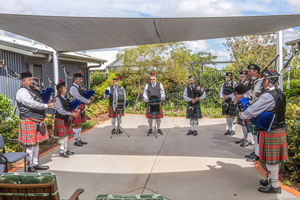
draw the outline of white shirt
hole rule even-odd
[[[80,86],[74,83],[72,84],[75,84],[70,87],[70,94],[74,97],[79,100],[83,103],[88,104],[90,104],[90,100],[89,100],[85,98],[80,95],[78,89],[75,87],[81,88]]]
[[[104,93],[104,97],[105,99],[109,98],[109,95],[106,96]],[[115,91],[118,87],[119,86],[115,87],[113,84],[114,89]],[[106,89],[109,90],[109,94],[110,92],[110,86]],[[121,88],[122,88],[122,87],[121,86]]]
[[[57,108],[56,109],[57,112],[62,115],[71,115],[71,112],[69,112],[65,110],[64,109],[60,100],[57,96],[56,98],[56,100],[55,104]],[[66,100],[65,96],[63,95],[61,95],[62,98]]]
[[[230,85],[232,81],[224,83],[223,83],[221,87],[220,94],[220,98],[223,98],[224,96],[223,92],[223,88],[224,84],[229,85]],[[233,93],[229,95],[232,101],[233,101],[235,97],[234,92]],[[237,84],[234,80],[233,84],[233,88],[237,86]]]
[[[260,80],[256,82],[254,88],[254,92],[257,93],[258,93],[258,90],[259,92],[261,88],[260,88],[262,81],[263,80]],[[250,90],[246,92],[243,96],[246,98],[250,97],[251,95],[251,88]],[[248,80],[245,84],[246,85],[247,84],[248,86],[249,82]]]
[[[248,107],[241,115],[241,119],[250,119],[257,116],[266,110],[268,111],[272,110],[275,106],[275,102],[273,97],[270,93],[266,92],[262,94],[255,103]],[[274,87],[273,87],[269,90],[273,90],[276,88]]]
[[[188,97],[188,95],[187,88],[185,88],[183,95],[184,100],[188,102],[191,102],[192,98]],[[206,97],[206,93],[201,87],[201,92],[203,92],[202,97],[201,95],[200,100],[202,100]],[[190,90],[192,86],[189,86]],[[194,86],[193,87],[194,89]]]
[[[31,95],[28,90],[24,88],[20,88],[17,92],[16,97],[16,101],[23,104],[24,105],[30,108],[41,110],[47,109],[48,107],[48,105],[34,100],[34,99]],[[29,89],[31,90],[30,87]]]
[[[148,87],[149,84],[147,83],[144,89],[143,97],[144,101],[148,101],[149,100],[148,97],[147,93]],[[162,84],[160,82],[160,91],[161,99],[165,99],[165,92]],[[151,82],[152,87],[155,87],[157,82],[156,81],[153,85]]]

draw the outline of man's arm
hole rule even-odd
[[[30,108],[38,109],[39,110],[43,110],[48,108],[48,105],[46,104],[35,101],[34,99],[26,89],[22,88],[17,92],[16,96],[16,100],[21,103]]]
[[[79,100],[83,103],[88,104],[90,104],[90,100],[89,100],[85,98],[80,95],[78,90],[75,86],[71,86],[70,90],[70,94],[74,97]]]
[[[145,102],[148,101],[147,91],[148,89],[148,85],[147,83],[144,89],[143,98]]]
[[[187,94],[187,88],[185,88],[183,95],[184,100],[188,102],[191,102],[192,100],[192,98],[189,98]]]
[[[221,87],[220,94],[220,98],[223,98],[224,97],[223,92],[223,88],[224,82]]]
[[[160,89],[161,99],[165,99],[165,93],[163,85],[160,83]]]
[[[206,97],[206,93],[204,89],[203,91],[202,87],[201,90],[203,93],[201,97],[200,96],[200,100],[202,100]]]
[[[60,100],[57,96],[56,101],[55,103],[57,112],[62,115],[71,115],[71,112],[69,112],[63,109],[63,108]]]

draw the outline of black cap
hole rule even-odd
[[[268,70],[264,72],[263,77],[269,81],[273,84],[276,84],[274,83],[278,82],[279,78],[279,73],[275,70]]]
[[[74,78],[83,77],[82,74],[82,72],[80,71],[76,73],[73,75]]]
[[[188,76],[189,80],[191,78],[196,79],[196,77],[192,75]]]
[[[154,72],[153,71],[150,75],[150,77],[156,77],[156,73]]]
[[[251,86],[249,85],[245,86],[244,84],[240,84],[238,85],[234,88],[234,91],[237,96],[238,95],[244,94],[251,89]]]
[[[119,81],[120,77],[118,76],[117,78],[113,78],[113,81]]]
[[[65,82],[64,83],[62,79],[58,80],[61,81],[56,85],[56,89],[59,90],[59,88],[66,85]]]
[[[228,76],[232,77],[232,73],[230,72],[226,72],[226,76]]]
[[[21,74],[21,79],[28,78],[29,77],[33,77],[31,72],[26,72],[26,71],[22,73]]]
[[[241,70],[240,75],[244,74],[247,75],[249,73],[246,71],[242,71]]]
[[[260,67],[259,66],[254,64],[251,64],[247,66],[248,70],[250,69],[254,70],[258,70],[256,71],[260,72]]]

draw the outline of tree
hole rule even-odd
[[[276,38],[274,34],[267,34],[265,35],[256,35],[239,37],[227,38],[225,43],[223,43],[224,45],[230,52],[231,60],[235,62],[227,66],[229,69],[236,73],[242,66],[246,67],[250,64],[256,64],[260,66],[266,65],[272,60],[276,57],[277,53],[276,42]],[[287,54],[285,49],[283,49],[284,55],[279,55],[285,58],[286,54]]]
[[[191,59],[191,61],[189,62],[194,63],[201,63],[208,62],[208,63],[216,60],[217,58],[217,56],[215,56],[208,52],[198,52],[190,55]],[[205,69],[211,70],[212,68],[213,67],[206,66],[203,64],[195,64],[194,66],[196,67],[196,71],[202,70]]]

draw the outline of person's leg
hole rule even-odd
[[[39,162],[38,156],[39,152],[39,143],[37,143],[34,145],[33,156],[33,167],[37,170],[48,170],[49,168],[49,166],[41,165]]]
[[[231,128],[234,133],[235,130],[235,123],[236,125],[235,117],[231,117]]]
[[[79,130],[79,135],[78,133],[79,137],[79,142],[84,145],[88,144],[87,143],[87,142],[82,141],[81,136],[82,128],[81,127],[77,130]]]
[[[244,135],[243,139],[246,140],[248,139],[247,127],[246,126],[242,126],[243,135]]]
[[[270,172],[271,181],[271,185],[272,186],[268,185],[264,187],[260,187],[259,190],[261,192],[267,193],[271,193],[280,194],[281,192],[281,188],[279,184],[279,164],[275,164],[273,165],[267,164],[267,168]]]
[[[34,149],[33,145],[29,145],[31,146],[26,146],[26,151],[27,155],[26,158],[28,170],[28,172],[35,172],[35,169],[33,167],[33,153]]]
[[[193,131],[194,129],[193,134],[194,136],[198,135],[197,128],[198,124],[198,120],[196,119],[194,120],[193,121]]]

